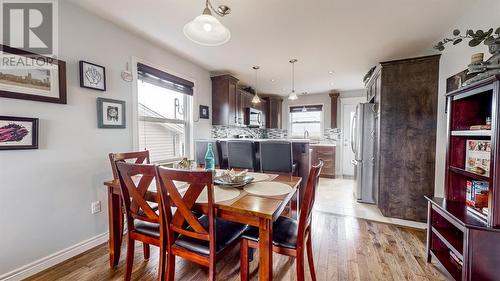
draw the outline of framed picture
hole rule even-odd
[[[106,82],[105,67],[95,64],[84,61],[79,61],[80,81],[80,87],[86,88],[103,91],[106,91]]]
[[[0,68],[0,97],[56,103],[63,104],[67,104],[66,89],[66,65],[64,61],[58,60],[51,57],[47,57],[4,45],[0,45],[1,50],[1,58],[3,62]]]
[[[0,116],[0,150],[9,150],[32,149],[38,149],[38,119],[36,118],[15,117],[7,116]]]
[[[97,112],[98,128],[126,128],[125,102],[126,101],[121,101],[117,100],[102,98],[97,98]]]
[[[199,108],[199,118],[202,119],[209,119],[209,107],[204,105],[200,105]]]

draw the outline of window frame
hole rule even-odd
[[[319,139],[323,138],[325,119],[324,121],[325,104],[323,103],[310,103],[306,104],[292,104],[288,106],[288,126],[289,137],[294,139],[292,127],[293,126],[292,119],[292,114],[294,113],[290,112],[290,111],[292,107],[310,106],[321,105],[322,109],[320,115],[320,134],[318,138]],[[309,139],[315,139],[317,138],[309,136]],[[303,135],[299,137],[303,139]]]
[[[184,155],[184,157],[192,158],[194,142],[191,136],[193,135],[193,108],[194,98],[196,94],[196,81],[192,78],[166,68],[136,57],[132,57],[131,69],[133,78],[132,82],[133,98],[132,104],[133,108],[132,113],[132,135],[133,149],[137,151],[143,150],[144,148],[139,147],[139,123],[141,116],[139,116],[139,103],[138,98],[140,81],[138,75],[138,69],[137,64],[140,63],[165,72],[169,74],[174,75],[186,80],[190,81],[194,84],[193,89],[193,94],[192,96],[182,93],[185,111],[184,112],[184,120],[165,118],[150,118],[153,119],[158,119],[157,121],[161,123],[184,124],[185,138],[184,142],[185,144],[185,150],[183,156],[167,159],[163,159],[154,163],[164,164],[170,163],[181,160]]]

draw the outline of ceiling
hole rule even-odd
[[[214,73],[231,73],[248,85],[254,85],[254,65],[260,65],[258,92],[287,95],[291,89],[291,67],[288,61],[292,58],[297,58],[296,69],[296,92],[320,93],[332,90],[351,90],[363,88],[362,77],[376,62],[432,53],[432,45],[476,2],[467,0],[317,0],[212,0],[213,5],[227,4],[232,10],[231,14],[219,20],[231,30],[231,40],[224,45],[216,47],[205,47],[197,45],[185,38],[182,31],[183,25],[202,13],[204,0],[71,0],[76,4],[148,39],[158,43]]]

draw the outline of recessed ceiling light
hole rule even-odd
[[[334,73],[334,71],[329,71],[328,74],[330,74],[330,75]]]
[[[282,88],[282,91],[286,91],[286,88]]]
[[[330,86],[333,86],[335,84],[332,82],[330,82]]]
[[[271,82],[275,82],[277,80],[273,79],[270,79]]]

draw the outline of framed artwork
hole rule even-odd
[[[199,108],[199,118],[202,119],[209,119],[209,107],[204,105],[200,105]]]
[[[102,91],[106,91],[106,80],[105,67],[99,65],[84,61],[79,61],[80,81],[80,87],[92,89]]]
[[[15,117],[7,116],[0,116],[0,150],[10,150],[33,149],[38,149],[38,119],[36,118]]]
[[[63,104],[67,104],[66,83],[66,65],[64,61],[58,60],[51,57],[47,57],[4,45],[0,45],[1,50],[1,58],[3,62],[0,68],[0,97],[46,102]]]
[[[126,128],[125,101],[121,101],[117,100],[102,98],[97,98],[97,112],[98,128]]]

